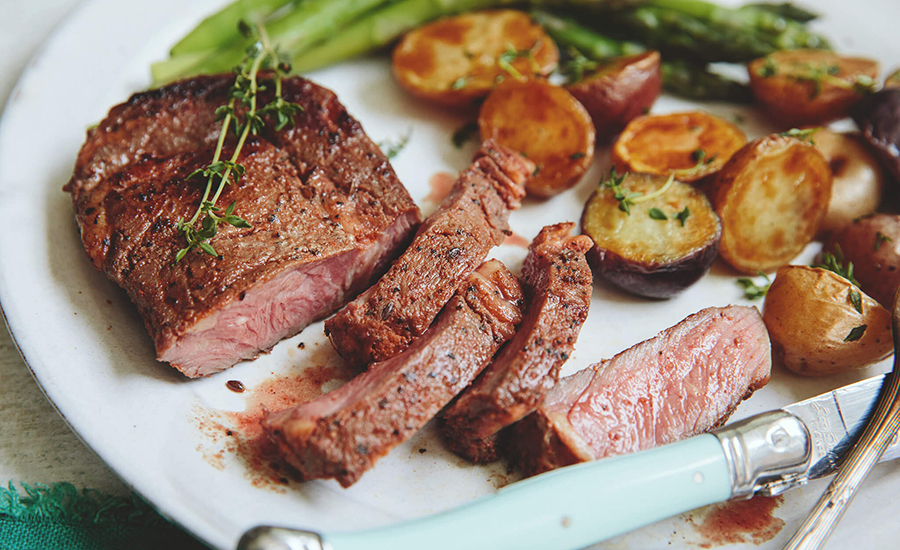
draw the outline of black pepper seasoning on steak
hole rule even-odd
[[[522,317],[520,306],[523,297],[517,280],[498,260],[484,263],[475,273],[470,274],[427,331],[402,353],[383,362],[377,363],[338,389],[292,409],[268,414],[262,421],[263,428],[289,463],[299,471],[304,479],[335,478],[346,488],[352,484],[380,458],[418,431],[478,375],[501,345],[512,336]]]
[[[284,79],[283,97],[305,108],[294,119],[294,126],[275,133],[270,123],[264,133],[247,141],[237,161],[247,169],[238,185],[229,185],[218,201],[223,207],[236,200],[236,213],[252,224],[248,229],[223,225],[210,241],[219,256],[213,257],[196,250],[176,264],[175,255],[185,244],[176,228],[179,219],[190,219],[202,198],[205,179],[185,176],[211,162],[221,123],[215,121],[215,108],[226,103],[234,75],[200,76],[135,96],[112,109],[106,119],[89,132],[66,190],[71,193],[85,250],[95,267],[125,289],[137,306],[156,345],[157,356],[192,377],[210,374],[256,355],[329,313],[371,284],[410,239],[421,215],[383,154],[330,91],[299,77]],[[234,136],[228,136],[222,156],[228,159],[234,148]],[[272,86],[259,97],[262,104],[270,100]]]
[[[438,209],[420,227],[410,246],[375,285],[326,322],[325,328],[336,350],[352,364],[360,366],[390,358],[407,348],[413,340],[424,332],[461,282],[482,262],[491,248],[502,243],[509,231],[507,222],[510,210],[516,209],[525,193],[523,185],[533,170],[533,163],[491,141],[486,141],[470,167],[460,175],[451,192]]]
[[[592,291],[592,275],[584,255],[594,243],[585,235],[569,236],[575,224],[570,222],[544,227],[532,243],[523,266],[523,288],[527,302],[524,319],[513,339],[507,343],[491,364],[470,387],[466,389],[441,416],[441,431],[447,444],[452,451],[476,463],[490,462],[499,459],[498,432],[532,412],[558,380],[559,370],[571,354],[581,328],[588,314]]]

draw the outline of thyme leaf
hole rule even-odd
[[[851,342],[859,340],[863,335],[866,329],[867,329],[867,325],[861,325],[853,328],[850,332],[844,339],[845,342]]]
[[[749,278],[742,278],[737,280],[737,284],[744,288],[744,296],[746,299],[753,300],[765,297],[768,291],[771,286],[772,282],[766,274],[759,270],[757,274],[765,279],[765,284],[761,286]]]

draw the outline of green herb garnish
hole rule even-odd
[[[452,142],[457,148],[461,148],[467,141],[477,138],[479,134],[479,127],[477,121],[470,121],[457,129],[452,135]]]
[[[668,220],[668,216],[659,208],[653,207],[648,210],[648,215],[653,219],[657,220],[664,221]]]
[[[393,159],[407,146],[412,134],[412,129],[410,126],[405,134],[395,141],[389,140],[385,140],[378,143],[379,147],[388,159]]]
[[[849,295],[849,299],[854,308],[861,314],[863,313],[862,303],[861,296],[860,292],[854,290],[850,290]]]
[[[778,135],[784,137],[792,137],[804,141],[808,141],[810,144],[815,145],[813,138],[813,136],[817,131],[821,130],[821,127],[816,127],[812,128],[803,129],[793,128]]]
[[[766,274],[761,271],[756,272],[765,279],[765,285],[761,286],[757,285],[751,278],[742,278],[737,280],[737,284],[744,288],[744,297],[750,300],[760,299],[765,296],[771,286],[772,282]]]
[[[840,246],[836,244],[834,253],[826,252],[822,254],[822,263],[813,265],[812,267],[825,269],[833,272],[843,277],[858,287],[859,283],[853,276],[853,266],[852,262],[848,262],[844,268],[844,257]]]
[[[863,335],[866,329],[867,329],[867,325],[861,325],[853,328],[850,332],[844,339],[845,342],[851,342],[859,340]]]
[[[207,182],[199,207],[189,221],[179,220],[176,228],[185,238],[187,245],[176,253],[176,262],[180,261],[190,251],[198,248],[209,255],[218,256],[217,252],[207,241],[216,235],[218,225],[223,222],[238,228],[251,227],[247,221],[234,214],[236,205],[233,201],[220,217],[221,210],[216,204],[226,185],[237,184],[246,169],[236,161],[248,137],[259,133],[265,126],[264,116],[274,119],[276,131],[293,122],[293,117],[303,110],[300,105],[282,100],[282,76],[292,70],[283,55],[270,45],[264,28],[259,24],[253,29],[243,21],[239,21],[239,29],[246,37],[256,37],[256,41],[246,49],[244,58],[236,70],[235,81],[230,91],[231,98],[228,103],[216,109],[216,120],[223,122],[212,161],[207,167],[195,170],[188,177],[204,176]],[[257,103],[258,92],[265,87],[259,85],[257,78],[260,70],[274,70],[275,94],[274,100],[260,108]],[[238,139],[232,156],[227,160],[220,159],[228,131],[233,130]],[[242,121],[234,109],[238,103],[246,109]],[[213,194],[214,181],[218,179],[218,186]],[[200,229],[196,225],[199,219]]]
[[[892,239],[888,236],[885,235],[880,232],[876,232],[876,238],[874,246],[874,251],[878,251],[884,242],[892,242]]]

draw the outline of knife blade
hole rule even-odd
[[[260,526],[246,532],[237,545],[240,550],[438,550],[515,548],[540,550],[549,547],[574,550],[698,507],[731,499],[743,499],[758,495],[777,495],[814,479],[833,474],[857,441],[874,410],[885,379],[883,374],[791,405],[735,422],[712,432],[650,450],[566,467],[509,485],[494,494],[446,512],[385,527],[345,533],[319,533],[283,527]],[[900,457],[900,445],[895,437],[881,460]]]

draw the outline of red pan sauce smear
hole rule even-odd
[[[783,501],[783,497],[756,497],[750,500],[729,502],[711,507],[701,523],[695,527],[704,540],[699,544],[701,548],[712,548],[728,544],[749,543],[760,545],[773,539],[786,524],[783,520],[774,516],[773,512]]]
[[[350,379],[351,373],[344,368],[329,366],[306,367],[299,375],[275,377],[251,388],[242,384],[243,393],[247,398],[247,405],[244,412],[213,411],[204,409],[195,410],[197,423],[200,429],[218,449],[200,449],[206,461],[218,469],[223,469],[225,453],[232,454],[247,466],[247,475],[253,486],[279,490],[289,483],[292,473],[278,456],[276,446],[269,441],[259,423],[266,411],[290,408],[324,394],[322,387],[328,383],[327,391]]]
[[[440,204],[448,195],[457,179],[456,175],[446,172],[438,172],[429,177],[430,192],[423,200],[435,204]]]

